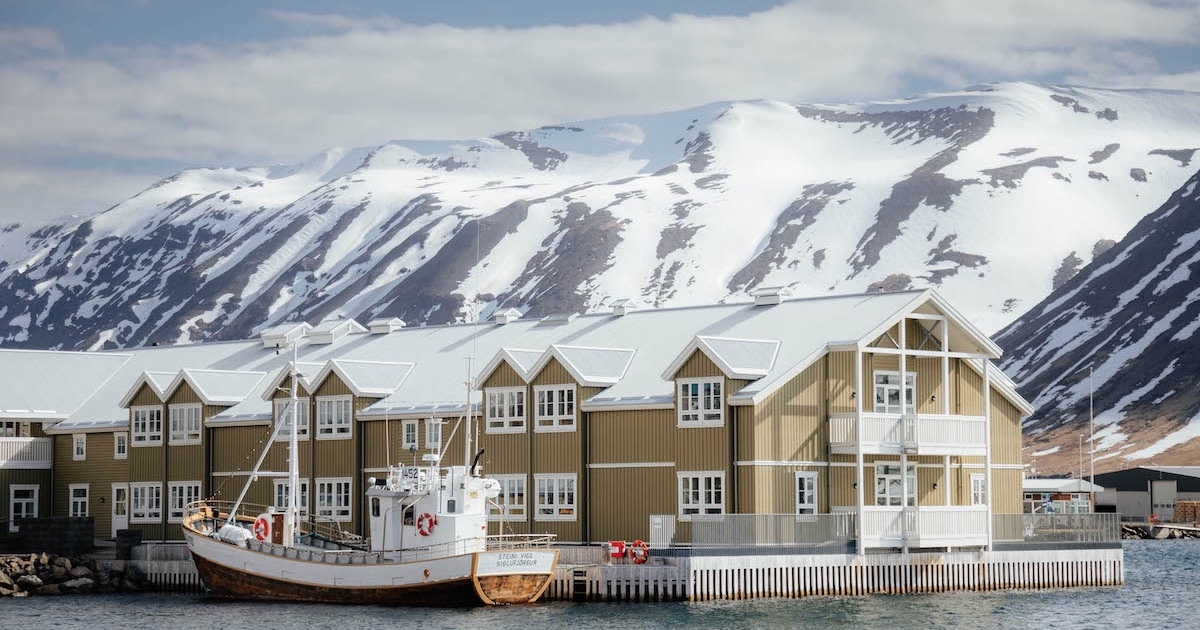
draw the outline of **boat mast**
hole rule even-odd
[[[283,537],[285,546],[290,547],[294,546],[297,538],[299,515],[298,497],[299,493],[298,438],[298,419],[297,408],[298,404],[297,387],[297,381],[299,376],[298,365],[298,342],[292,341],[293,355],[291,367],[289,416],[290,432],[289,441],[288,502],[287,511],[285,515]]]
[[[464,411],[465,424],[464,439],[464,464],[467,468],[467,475],[471,475],[471,463],[472,433],[473,422],[472,421],[472,404],[471,400],[472,388],[472,369],[473,357],[467,357],[466,364],[466,395]]]

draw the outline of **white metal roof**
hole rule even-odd
[[[239,403],[252,393],[266,376],[267,372],[195,369],[182,369],[165,390],[168,397],[184,382],[188,383],[205,404],[227,406]]]
[[[358,397],[382,397],[390,395],[400,386],[412,371],[414,364],[393,362],[340,359],[331,359],[322,369],[313,380],[313,390],[317,387],[331,374],[336,373],[351,389]]]
[[[527,380],[536,376],[549,362],[553,358],[558,360],[564,367],[581,385],[595,387],[606,387],[617,383],[626,372],[636,351],[630,349],[585,347],[554,344],[549,347],[534,366],[528,370]]]
[[[1089,493],[1093,491],[1100,492],[1105,489],[1084,479],[1070,478],[1023,478],[1022,483],[1023,492],[1036,492]]]
[[[0,349],[0,419],[45,420],[65,419],[78,410],[90,396],[115,374],[131,359],[132,355],[127,353],[90,353]]]

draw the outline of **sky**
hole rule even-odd
[[[566,1],[562,0],[206,0],[0,0],[0,223],[35,223],[94,214],[185,168],[296,163],[329,147],[376,146],[395,139],[470,139],[518,129],[603,117],[662,112],[728,100],[765,99],[818,103],[889,100],[990,82],[1019,80],[1100,87],[1200,90],[1200,0],[655,0]]]

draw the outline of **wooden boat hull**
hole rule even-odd
[[[185,526],[185,534],[201,580],[210,595],[217,598],[349,604],[459,606],[529,603],[537,600],[549,585],[559,552],[549,549],[504,551],[487,551],[406,563],[385,562],[368,564],[320,562],[273,555],[225,543],[190,531]]]

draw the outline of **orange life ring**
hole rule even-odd
[[[1148,520],[1151,525],[1155,525],[1159,524],[1160,520],[1159,516],[1155,513],[1151,513],[1148,518]]]
[[[628,550],[629,556],[634,564],[642,564],[646,562],[649,556],[649,546],[643,541],[639,539],[634,541],[630,546]]]
[[[417,525],[417,531],[422,536],[430,536],[438,522],[436,516],[430,513],[424,513],[418,518]]]
[[[260,541],[265,541],[270,534],[270,523],[265,517],[260,516],[254,521],[253,528],[253,532],[256,539]]]

